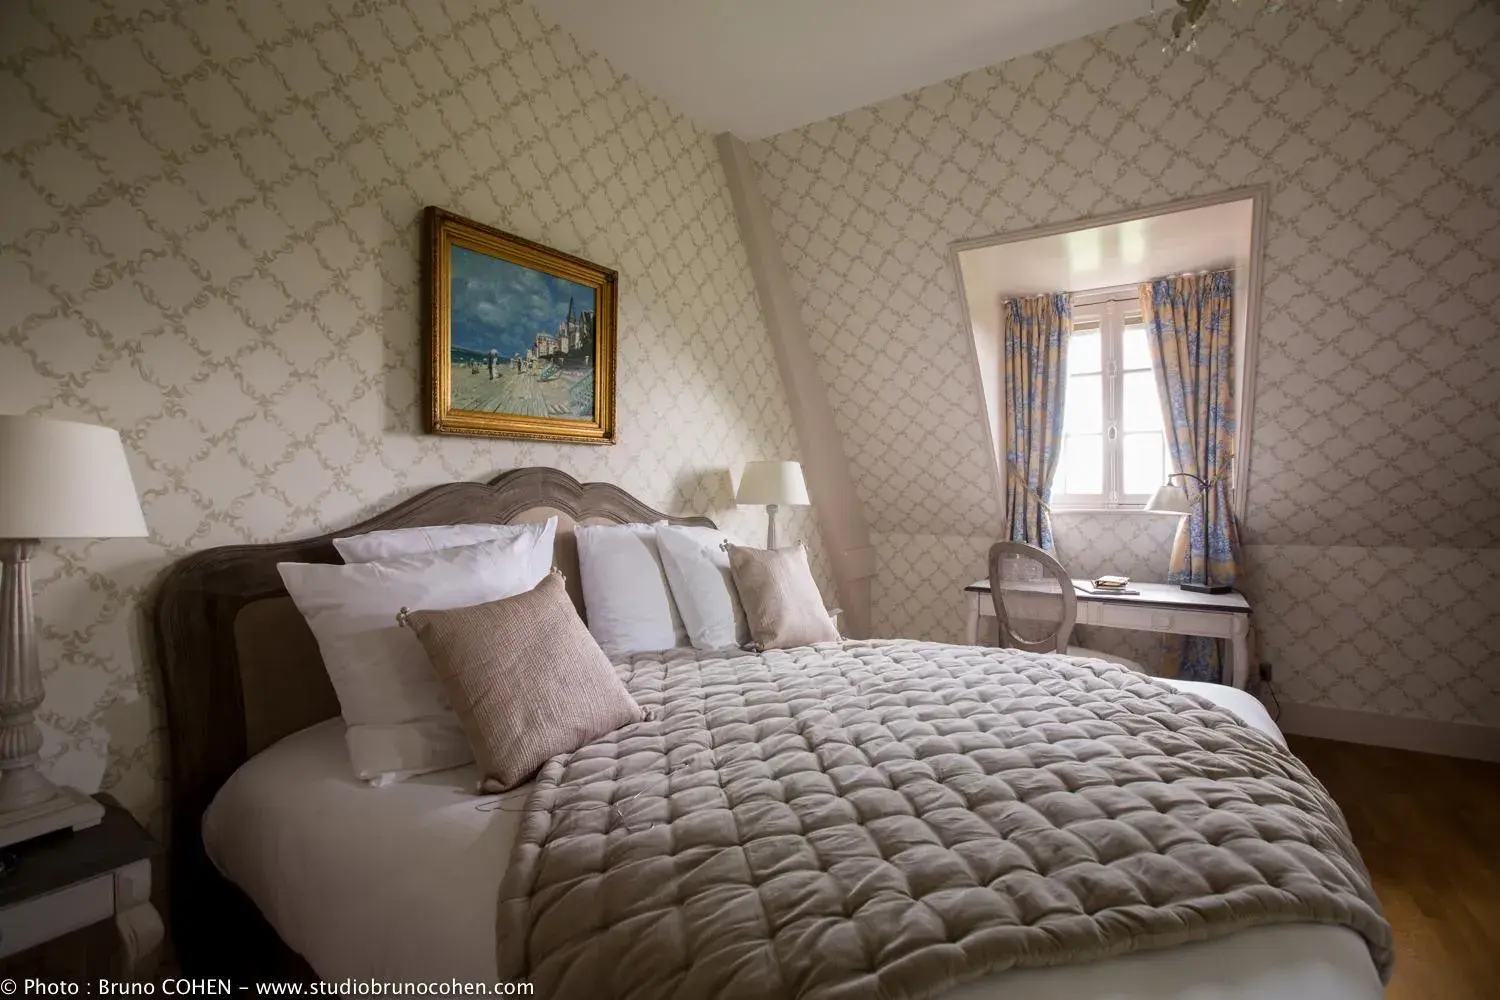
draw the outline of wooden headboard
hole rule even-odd
[[[275,565],[281,562],[341,563],[331,539],[376,530],[464,523],[523,523],[559,516],[554,563],[568,576],[570,593],[583,613],[572,528],[577,523],[646,523],[658,521],[714,527],[709,518],[666,516],[609,483],[580,483],[566,473],[551,468],[522,468],[503,473],[487,483],[461,482],[434,487],[360,523],[317,537],[286,542],[222,547],[195,553],[175,563],[161,581],[153,611],[156,651],[162,671],[168,720],[169,788],[169,886],[174,937],[185,969],[223,964],[208,957],[221,954],[227,929],[221,910],[234,904],[224,894],[228,888],[204,853],[200,829],[203,814],[222,784],[249,758],[281,737],[338,714],[340,709],[311,632],[288,596]]]

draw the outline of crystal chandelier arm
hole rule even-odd
[[[1171,27],[1173,38],[1180,38],[1185,30],[1197,24],[1209,7],[1211,0],[1177,0],[1179,9],[1172,19]]]
[[[1183,46],[1190,51],[1193,47],[1192,36],[1209,10],[1217,4],[1220,0],[1175,0],[1176,10],[1169,21],[1171,39],[1168,43],[1165,51],[1171,51]],[[1284,0],[1266,0],[1265,7],[1272,12],[1278,10],[1283,6]],[[1156,0],[1152,0],[1151,13],[1154,18],[1157,12]],[[1229,0],[1237,6],[1242,0]],[[1334,0],[1341,5],[1344,0]],[[1184,42],[1185,35],[1188,40]]]

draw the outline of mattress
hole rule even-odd
[[[495,931],[499,884],[521,821],[527,786],[500,797],[473,795],[479,772],[471,764],[376,789],[356,779],[348,762],[341,720],[332,719],[291,735],[244,764],[220,791],[204,817],[206,852],[222,873],[249,896],[284,940],[326,980],[441,981],[491,982],[496,978]],[[1012,971],[978,980],[946,995],[953,1000],[1043,1000],[1090,997],[1124,1000],[1248,1000],[1270,996],[1295,996],[1302,1000],[1374,1000],[1383,994],[1365,942],[1346,928],[1317,925],[1287,925],[1253,929],[1224,939],[1063,968]],[[1259,702],[1246,693],[1218,685],[1171,682],[1215,701],[1279,740],[1281,735]]]

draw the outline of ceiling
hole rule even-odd
[[[745,139],[762,138],[1142,16],[1151,10],[1151,0],[610,0],[530,0],[541,13],[652,92],[712,131],[731,131]]]
[[[1137,283],[1168,274],[1241,265],[1247,261],[1251,243],[1253,201],[1249,199],[959,252],[965,290],[972,298],[1006,297],[1064,291],[1077,292]]]

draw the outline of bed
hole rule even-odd
[[[156,607],[155,636],[166,681],[171,769],[170,918],[185,971],[258,978],[492,981],[496,976],[496,898],[532,792],[528,786],[499,797],[474,797],[472,767],[451,769],[375,790],[353,779],[344,753],[339,709],[309,630],[283,590],[274,566],[281,561],[337,562],[331,535],[299,541],[208,550],[180,561],[162,582]],[[1002,995],[1023,1000],[1067,996],[1237,998],[1290,995],[1337,1000],[1378,997],[1383,992],[1368,942],[1349,928],[1327,924],[1291,923],[1253,928],[1224,938],[1082,964],[1001,972],[942,993],[959,1000]],[[508,523],[560,517],[556,561],[574,586],[576,563],[568,528],[575,523],[671,522],[712,526],[708,519],[668,517],[609,484],[582,484],[554,469],[519,469],[488,482],[439,486],[338,534],[463,522]],[[1276,741],[1281,737],[1258,703],[1242,692],[1206,685],[1194,690]]]

